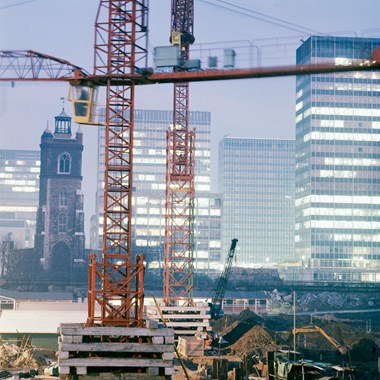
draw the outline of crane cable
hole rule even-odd
[[[29,3],[37,1],[38,0],[27,0],[17,3],[9,5],[7,5],[0,7],[0,10],[10,8],[19,6]]]
[[[252,18],[278,26],[284,28],[303,33],[308,33],[324,35],[327,33],[323,33],[310,28],[295,24],[287,21],[252,10],[226,1],[220,0],[213,0],[226,5],[219,5],[208,0],[197,0],[199,1],[220,8]],[[226,6],[234,7],[235,8],[230,8]],[[263,19],[265,18],[270,20]]]

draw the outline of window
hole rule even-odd
[[[66,233],[67,231],[67,216],[64,214],[60,214],[58,218],[58,233]]]
[[[69,174],[71,171],[71,157],[68,153],[64,153],[60,155],[58,159],[58,173],[62,173]]]
[[[67,206],[68,198],[67,200],[68,194],[68,193],[67,189],[61,189],[59,193],[59,206]]]

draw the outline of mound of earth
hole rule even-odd
[[[221,331],[219,335],[222,336],[224,340],[228,342],[229,345],[234,344],[238,340],[245,334],[255,326],[263,326],[263,319],[259,316],[251,311],[245,310],[237,316],[237,319],[228,326]]]
[[[270,351],[275,350],[276,346],[274,341],[268,331],[262,326],[257,325],[253,327],[238,339],[234,344],[230,346],[231,353],[240,357],[244,357],[244,355],[253,356],[251,355],[257,354],[261,357],[266,356],[266,352]]]

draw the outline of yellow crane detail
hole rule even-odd
[[[342,355],[346,355],[348,351],[347,347],[344,346],[340,344],[334,339],[327,334],[323,329],[318,326],[314,325],[309,325],[311,326],[306,326],[295,328],[294,327],[292,331],[293,335],[295,335],[299,333],[311,333],[318,332],[328,340]]]

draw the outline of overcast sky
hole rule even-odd
[[[217,46],[235,47],[243,43],[253,45],[255,53],[260,52],[263,67],[295,63],[295,49],[309,34],[319,34],[366,37],[380,37],[380,0],[195,0],[195,49],[202,43],[204,47]],[[295,77],[288,78],[254,79],[201,83],[195,83],[190,85],[190,108],[194,111],[210,111],[212,115],[212,155],[213,171],[216,171],[217,143],[225,135],[258,138],[294,138]],[[0,50],[32,50],[67,60],[92,72],[93,63],[94,25],[98,4],[98,0],[0,0]],[[27,83],[17,82],[13,88],[9,83],[0,84],[0,149],[39,149],[40,137],[48,122],[53,129],[54,117],[60,113],[62,106],[60,98],[68,96],[68,85],[64,83]],[[93,213],[96,170],[96,127],[83,126],[85,150],[84,155],[84,183],[86,220]],[[149,25],[149,51],[153,52],[153,47],[167,45],[170,32],[170,0],[150,0]],[[172,109],[172,85],[152,85],[137,88],[135,107],[145,109]],[[66,111],[71,115],[71,104],[66,103]],[[238,6],[233,8],[228,3]]]

